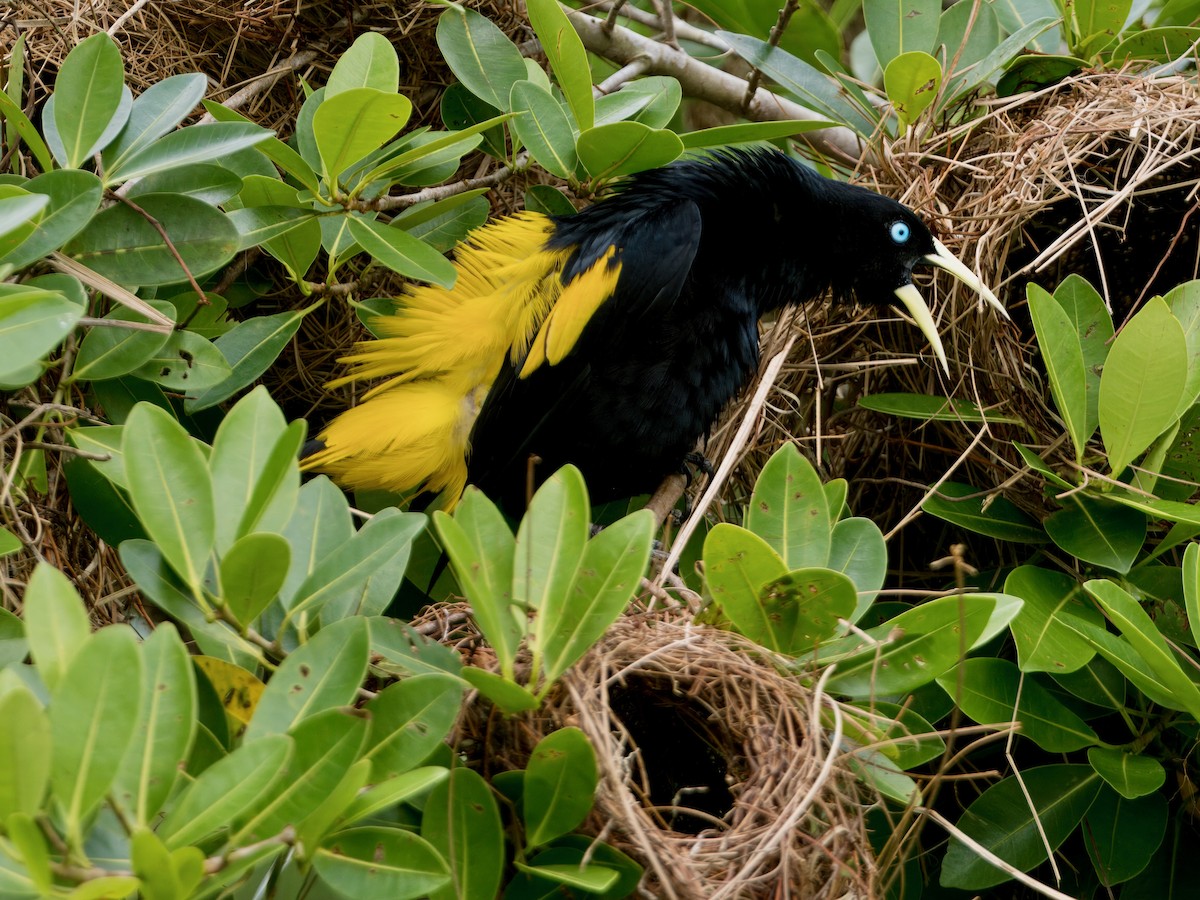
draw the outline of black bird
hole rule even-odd
[[[382,338],[361,343],[347,360],[353,371],[340,381],[387,378],[326,428],[304,467],[327,472],[346,488],[441,491],[451,507],[469,481],[514,512],[522,507],[529,456],[536,453],[542,478],[569,462],[581,468],[596,503],[648,492],[680,465],[755,369],[759,358],[758,320],[765,313],[831,292],[835,298],[881,305],[899,298],[927,338],[944,369],[947,361],[929,309],[910,279],[915,265],[930,264],[948,270],[1006,315],[995,295],[940,243],[909,208],[869,190],[826,179],[780,152],[731,150],[637,174],[616,194],[572,216],[552,217],[527,212],[493,222],[473,232],[457,253],[455,287],[415,286],[379,324]]]

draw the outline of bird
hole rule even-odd
[[[525,508],[530,457],[536,457],[538,482],[569,462],[582,472],[594,504],[652,492],[665,476],[680,471],[726,405],[749,380],[760,359],[758,323],[764,314],[823,296],[880,307],[899,299],[948,373],[947,359],[929,307],[911,280],[914,266],[930,265],[947,270],[1007,318],[997,296],[938,240],[911,209],[874,191],[823,176],[781,150],[731,148],[634,174],[612,194],[570,216],[523,211],[473,230],[456,252],[454,286],[421,285],[408,288],[393,312],[372,322],[377,338],[360,343],[343,361],[350,371],[330,385],[383,379],[319,433],[302,464],[351,490],[422,491],[451,511],[469,482],[513,515]]]

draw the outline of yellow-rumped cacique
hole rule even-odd
[[[382,379],[357,405],[332,421],[313,443],[304,468],[328,473],[344,488],[442,492],[444,505],[452,506],[470,482],[515,513],[525,499],[529,457],[536,453],[540,478],[571,462],[583,472],[595,503],[649,492],[681,466],[726,404],[750,378],[759,360],[758,319],[766,313],[831,292],[835,300],[881,305],[900,299],[946,369],[946,357],[929,308],[910,278],[914,267],[925,263],[948,270],[1004,315],[996,296],[936,239],[910,209],[873,191],[822,177],[778,150],[729,150],[634,175],[618,193],[564,218],[525,211],[473,231],[456,253],[454,287],[416,286],[399,299],[395,313],[373,322],[379,338],[360,343],[346,359],[350,373],[333,384]]]

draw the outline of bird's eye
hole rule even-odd
[[[896,221],[890,227],[890,235],[893,241],[898,244],[902,244],[906,243],[910,236],[910,228],[908,224],[902,221]]]

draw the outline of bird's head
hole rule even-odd
[[[838,185],[844,193],[839,205],[845,217],[852,221],[852,226],[841,230],[839,236],[853,235],[852,246],[839,248],[837,252],[851,255],[854,263],[844,266],[850,277],[849,289],[864,303],[890,303],[899,299],[929,342],[944,370],[948,371],[946,356],[929,307],[912,281],[913,268],[922,265],[932,265],[948,271],[984,299],[1007,319],[1008,314],[994,293],[965,265],[934,237],[916,214],[902,204],[871,191],[847,185]]]

